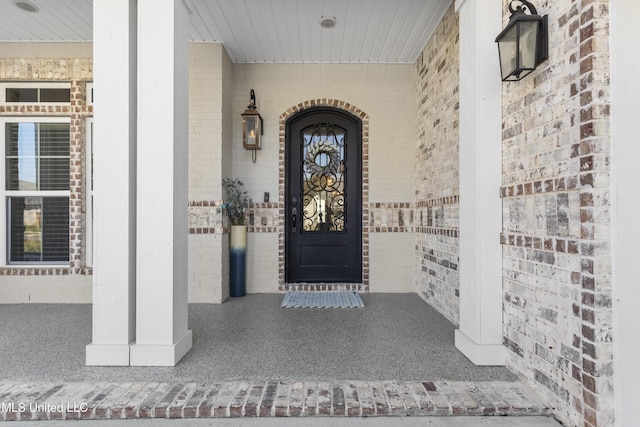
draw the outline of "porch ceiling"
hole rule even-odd
[[[223,43],[232,61],[238,63],[414,63],[453,0],[182,0],[190,12],[190,39],[194,41]],[[92,40],[92,0],[0,0],[0,42],[17,42],[68,41],[84,42]],[[321,28],[320,21],[322,17],[335,17],[336,23],[332,29]],[[29,13],[17,7],[15,3],[29,3],[38,8],[37,12]]]

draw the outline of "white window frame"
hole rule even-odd
[[[93,157],[93,117],[88,117],[86,120],[86,145],[85,162],[86,166],[85,173],[85,187],[86,191],[85,202],[85,219],[86,229],[85,233],[86,251],[86,267],[93,267],[93,185],[92,187],[93,179],[92,159]]]
[[[27,191],[15,190],[6,191],[6,133],[5,131],[7,123],[70,123],[70,117],[50,116],[40,116],[0,116],[0,183],[0,243],[0,266],[19,268],[58,267],[69,267],[69,262],[61,264],[56,262],[52,263],[48,262],[34,263],[10,263],[8,259],[8,238],[7,234],[8,226],[8,214],[7,197],[66,197],[70,199],[70,190]]]
[[[94,83],[92,82],[86,82],[85,86],[86,106],[90,106],[94,105]]]
[[[70,101],[66,102],[43,102],[37,101],[32,103],[20,102],[7,102],[6,97],[6,89],[10,88],[27,89],[71,89],[71,82],[0,82],[0,104],[9,105],[23,105],[27,104],[50,105],[70,105]]]

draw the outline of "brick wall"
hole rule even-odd
[[[504,341],[507,348],[507,365],[533,386],[556,407],[556,415],[568,425],[600,426],[611,425],[613,418],[613,391],[611,341],[611,273],[609,215],[609,168],[608,1],[547,0],[536,4],[539,13],[549,15],[550,59],[535,72],[520,82],[503,85],[503,231]],[[505,1],[505,24],[509,15]]]
[[[229,231],[223,228],[222,214],[220,208],[222,201],[222,191],[223,147],[223,58],[226,54],[220,44],[202,43],[190,43],[189,88],[189,203],[188,211],[189,234],[189,302],[212,303],[220,303],[226,298],[222,264],[224,233]]]
[[[415,246],[416,261],[415,266],[416,288],[419,295],[455,324],[459,324],[458,226],[458,203],[459,199],[458,176],[458,83],[459,79],[458,18],[452,5],[416,63],[417,85],[417,138],[415,176],[415,201],[414,224],[416,233]]]
[[[522,82],[503,84],[503,229],[504,343],[507,348],[507,365],[547,398],[565,424],[592,427],[612,424],[613,414],[611,274],[609,199],[609,1],[597,0],[541,0],[537,5],[539,12],[550,16],[550,59]],[[197,46],[218,52],[200,52],[192,62],[192,79],[201,79],[202,90],[192,87],[191,133],[190,218],[190,272],[200,272],[190,278],[191,298],[198,300],[218,285],[224,262],[224,229],[219,210],[221,173],[232,159],[233,171],[250,174],[249,187],[257,200],[264,190],[272,193],[272,203],[254,205],[251,211],[251,229],[256,235],[253,268],[250,277],[270,277],[267,290],[274,291],[282,278],[272,256],[281,243],[282,211],[280,114],[306,100],[350,100],[367,112],[367,147],[371,147],[369,192],[365,201],[365,233],[374,233],[380,248],[402,245],[406,232],[415,232],[415,283],[419,294],[454,323],[459,323],[458,251],[458,20],[452,6],[415,65],[417,108],[414,175],[407,171],[407,148],[415,139],[406,134],[409,107],[403,114],[405,80],[414,78],[404,67],[376,66],[258,65],[226,66],[239,73],[232,86],[220,82],[225,60],[220,46]],[[69,115],[71,119],[71,243],[69,268],[0,268],[0,300],[14,302],[90,299],[90,270],[86,265],[83,171],[87,160],[84,152],[84,119],[93,112],[84,102],[84,83],[91,78],[91,58],[76,58],[66,54],[76,46],[57,49],[57,59],[41,59],[50,46],[36,47],[22,58],[0,58],[0,80],[71,80],[72,105],[56,110],[3,109],[0,114]],[[246,152],[238,148],[238,114],[225,115],[224,107],[210,109],[223,101],[224,91],[233,98],[233,108],[246,105],[247,89],[255,85],[260,109],[266,117],[265,150],[258,154],[258,165],[252,165]],[[376,250],[371,264],[380,265],[393,255],[390,251]],[[508,0],[504,0],[504,21],[508,20]],[[228,135],[219,135],[227,120]],[[29,284],[16,291],[16,283]]]
[[[220,200],[222,197],[221,177],[222,161],[222,88],[222,61],[223,49],[220,44],[202,43],[190,43],[189,88],[190,109],[189,116],[189,201]]]
[[[70,241],[69,266],[54,268],[47,266],[21,267],[0,267],[0,301],[14,303],[37,302],[75,302],[86,303],[91,301],[91,267],[87,266],[86,211],[86,198],[87,194],[85,178],[86,158],[86,119],[93,114],[93,107],[87,104],[85,94],[85,83],[92,80],[92,58],[83,57],[87,52],[87,44],[57,44],[53,49],[65,56],[54,58],[48,57],[50,45],[31,44],[19,51],[24,57],[0,57],[0,81],[33,81],[54,82],[65,81],[70,82],[71,101],[69,105],[45,106],[34,104],[0,106],[0,116],[31,116],[35,118],[67,116],[70,120],[70,197],[69,201],[70,217]],[[15,52],[15,45],[2,45],[6,56]]]
[[[366,128],[365,173],[372,167],[377,171],[374,182],[365,181],[366,190],[375,196],[364,200],[365,219],[363,223],[364,234],[379,233],[373,253],[377,261],[386,263],[393,259],[403,265],[410,253],[413,228],[412,169],[405,166],[411,163],[414,129],[411,98],[414,70],[410,65],[307,65],[257,66],[230,64],[221,45],[192,43],[190,47],[189,198],[189,299],[193,302],[221,302],[225,299],[226,265],[226,229],[219,207],[222,201],[221,178],[229,175],[242,177],[256,201],[262,200],[262,191],[271,191],[271,203],[256,203],[249,212],[251,264],[248,287],[249,292],[275,292],[283,280],[271,255],[277,252],[282,217],[278,186],[278,173],[283,169],[282,160],[277,156],[279,132],[277,117],[289,107],[303,101],[305,95],[316,91],[325,95],[335,92],[354,100],[377,114],[376,131],[371,136]],[[8,276],[37,275],[37,283],[46,288],[56,280],[42,277],[85,273],[88,292],[82,293],[84,302],[90,302],[91,269],[85,266],[87,224],[83,206],[86,196],[85,181],[85,119],[92,114],[92,108],[84,103],[84,82],[91,79],[91,58],[70,58],[8,58],[0,62],[2,78],[35,81],[42,79],[62,80],[72,79],[72,104],[57,110],[33,111],[38,114],[69,114],[72,126],[71,239],[71,268],[5,268],[0,273]],[[239,143],[239,113],[247,104],[247,87],[255,84],[260,111],[265,118],[265,148],[258,153],[258,163],[252,164]],[[391,278],[386,273],[373,278],[377,291],[405,292],[411,290],[413,273],[410,269],[401,269]],[[10,53],[44,54],[48,49],[27,42],[19,49],[11,49]],[[68,55],[70,50],[52,43],[50,51]],[[58,303],[69,301],[67,293],[59,293]],[[282,91],[286,82],[298,85],[289,91]],[[258,82],[254,81],[253,68],[260,68]],[[239,76],[240,83],[232,82],[231,73]],[[387,251],[390,246],[401,246],[403,250]],[[86,54],[92,50],[83,45],[81,53]],[[271,281],[264,280],[265,276],[279,278]],[[278,105],[263,105],[264,100]]]
[[[609,192],[609,172],[608,1],[589,1],[549,0],[536,5],[540,13],[550,15],[550,60],[522,82],[503,84],[503,229],[504,343],[507,348],[507,365],[549,400],[559,418],[568,425],[591,426],[611,425],[613,420],[612,333]],[[458,194],[457,94],[458,82],[457,16],[451,9],[416,64],[418,105],[414,221],[416,236],[416,280],[418,293],[454,323],[458,323],[458,199],[464,196]],[[506,24],[509,14],[505,0],[504,18]]]
[[[234,64],[234,115],[234,130],[240,129],[240,114],[247,105],[249,89],[255,89],[257,106],[264,120],[263,148],[257,154],[256,164],[251,161],[251,153],[242,148],[240,131],[233,134],[232,170],[245,184],[254,201],[258,202],[250,212],[248,290],[259,292],[275,292],[289,288],[284,282],[284,267],[282,258],[276,264],[268,251],[284,252],[284,130],[284,120],[295,112],[316,105],[331,105],[349,111],[363,119],[363,246],[364,260],[363,283],[349,286],[373,292],[410,292],[413,287],[413,269],[398,268],[394,277],[374,271],[373,265],[404,265],[407,256],[412,257],[412,203],[413,169],[413,145],[415,134],[413,91],[415,74],[413,66],[404,64]],[[374,247],[368,246],[368,235],[377,234]],[[270,204],[261,203],[264,192],[270,192]],[[384,249],[399,245],[397,252]],[[274,283],[264,278],[278,277]],[[377,120],[369,120],[372,114]]]
[[[87,265],[87,220],[85,206],[87,193],[86,182],[86,119],[93,115],[93,107],[86,102],[85,83],[93,79],[92,58],[82,56],[91,53],[91,44],[38,43],[27,43],[18,45],[10,44],[3,50],[8,55],[34,55],[33,57],[9,56],[0,58],[0,80],[23,81],[71,81],[71,102],[69,106],[42,106],[36,105],[2,106],[0,110],[1,115],[30,115],[35,117],[58,116],[69,116],[71,133],[70,158],[70,257],[69,267],[56,268],[46,267],[0,267],[0,300],[13,303],[38,302],[91,302],[91,267]],[[214,44],[191,44],[190,132],[189,219],[190,223],[189,298],[191,302],[221,302],[224,298],[221,282],[222,237],[211,233],[222,233],[220,212],[214,210],[221,200],[222,135],[220,131],[222,120],[222,46]],[[62,57],[47,57],[52,52]],[[210,206],[214,207],[212,212],[206,210]],[[69,277],[77,275],[82,278]]]

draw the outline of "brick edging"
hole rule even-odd
[[[60,419],[97,419],[251,417],[343,416],[363,417],[370,416],[529,415],[550,415],[551,411],[521,382],[466,382],[328,381],[234,381],[210,383],[179,382],[79,383],[0,383],[0,421]]]

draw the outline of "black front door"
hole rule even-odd
[[[358,283],[362,281],[362,255],[361,152],[362,144],[360,119],[336,109],[319,107],[306,110],[293,116],[287,121],[286,134],[286,218],[285,225],[286,281],[290,283],[305,282],[351,282]]]

